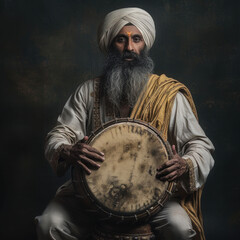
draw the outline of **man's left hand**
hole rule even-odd
[[[170,181],[168,182],[175,180],[179,178],[185,173],[187,172],[188,168],[188,166],[185,160],[178,155],[175,148],[175,145],[173,145],[172,148],[173,154],[173,158],[170,160],[161,165],[157,170],[156,178],[160,179],[162,181]]]

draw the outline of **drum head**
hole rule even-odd
[[[92,171],[90,175],[83,173],[79,174],[80,180],[83,184],[84,194],[87,194],[90,199],[97,207],[97,208],[111,216],[118,216],[122,218],[133,218],[137,220],[143,216],[150,215],[162,206],[167,199],[174,187],[167,182],[162,182],[156,178],[156,169],[169,159],[170,149],[168,145],[162,139],[158,131],[141,121],[135,121],[127,119],[121,119],[116,123],[115,121],[105,125],[89,138],[89,144],[100,151],[104,152],[105,156],[105,160],[101,165],[100,169]],[[75,175],[75,186],[79,178]]]

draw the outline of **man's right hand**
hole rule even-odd
[[[81,166],[84,171],[88,174],[92,173],[90,169],[96,169],[100,168],[100,164],[97,162],[103,162],[104,160],[104,153],[103,153],[85,143],[88,139],[87,135],[82,140],[73,145],[64,145],[61,151],[60,152],[60,158],[66,161],[67,163],[72,164],[77,164]]]

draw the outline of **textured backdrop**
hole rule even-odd
[[[187,85],[191,91],[197,106],[201,125],[216,147],[215,158],[216,164],[208,179],[204,190],[202,206],[207,239],[235,239],[239,235],[240,217],[239,148],[239,114],[240,104],[239,67],[240,40],[239,1],[209,0],[178,0],[140,1],[124,0],[120,1],[40,0],[0,0],[1,50],[1,90],[2,104],[1,125],[2,141],[0,179],[3,184],[1,193],[0,204],[1,217],[0,228],[1,239],[21,239],[28,240],[36,238],[33,220],[34,216],[39,215],[52,197],[56,189],[66,178],[57,178],[53,173],[43,155],[44,139],[48,131],[54,126],[56,119],[68,97],[78,84],[101,73],[103,59],[97,47],[96,34],[98,24],[108,12],[117,8],[132,6],[144,8],[154,17],[158,36],[150,54],[155,62],[155,73],[159,74],[163,73],[180,81]]]

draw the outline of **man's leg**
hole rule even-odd
[[[185,210],[183,209],[177,201],[172,200],[168,202],[167,202],[163,209],[157,214],[153,217],[150,223],[154,231],[155,235],[160,237],[160,239],[175,240],[192,239],[192,237],[196,234],[194,230],[193,229],[191,221]]]
[[[91,232],[94,225],[95,221],[90,215],[83,211],[81,204],[78,198],[74,196],[74,194],[69,186],[64,185],[59,188],[57,195],[51,203],[47,207],[41,216],[35,217],[36,226],[37,230],[38,240],[78,240],[87,239],[87,238]]]

